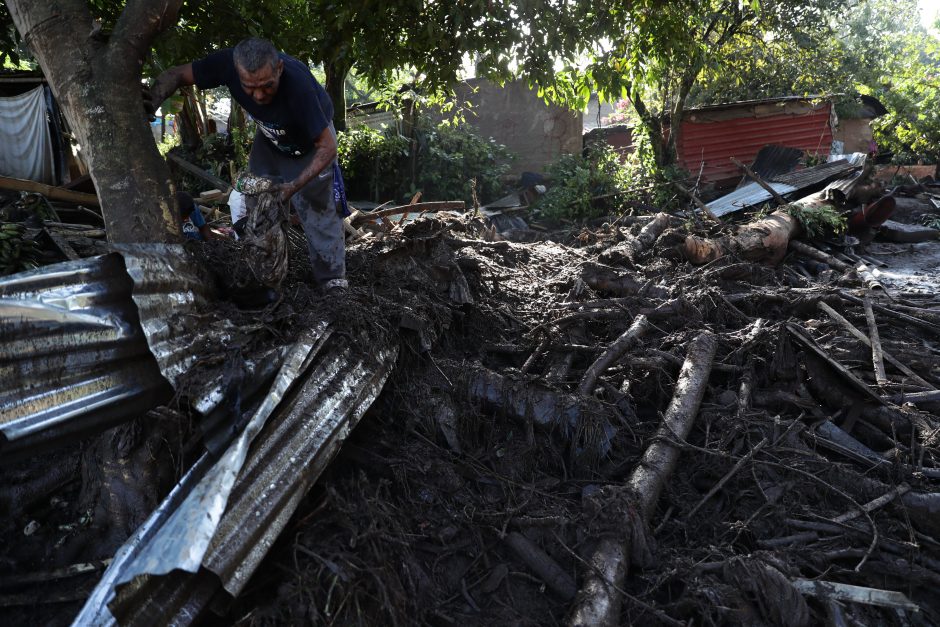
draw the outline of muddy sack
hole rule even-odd
[[[278,288],[288,272],[288,230],[289,203],[281,203],[277,189],[280,181],[274,179],[247,174],[238,177],[236,187],[246,198],[247,215],[243,225],[243,234],[241,238],[249,268],[257,281],[269,287]]]

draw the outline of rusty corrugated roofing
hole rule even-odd
[[[97,431],[144,414],[171,392],[147,346],[130,293],[132,285],[119,255],[108,255],[59,264],[0,278],[0,449],[4,461],[11,461],[25,452]]]
[[[772,144],[791,147],[824,157],[829,155],[832,142],[831,115],[831,103],[823,102],[804,114],[783,113],[759,117],[745,116],[722,120],[697,122],[685,117],[682,123],[682,133],[678,149],[680,164],[692,173],[698,172],[703,161],[702,179],[711,182],[736,180],[741,176],[738,168],[731,160],[732,156],[745,163],[751,163],[762,148]]]

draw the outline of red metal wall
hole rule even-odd
[[[703,181],[719,184],[740,180],[742,173],[729,159],[733,157],[746,164],[752,163],[759,150],[766,145],[773,144],[801,149],[825,157],[829,154],[833,137],[830,121],[831,103],[824,103],[816,109],[803,114],[781,114],[762,117],[753,117],[749,111],[742,111],[743,117],[711,122],[693,122],[687,119],[682,122],[682,135],[678,149],[680,164],[695,176],[704,157]]]

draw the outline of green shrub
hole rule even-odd
[[[844,233],[847,228],[847,218],[837,208],[827,205],[804,207],[791,203],[784,208],[790,215],[798,220],[809,238],[827,237]]]
[[[361,125],[338,134],[338,156],[349,198],[354,199],[370,198],[377,202],[390,199],[397,199],[402,194],[404,181],[404,172],[409,152],[409,140],[390,130],[383,132]]]
[[[616,197],[629,188],[630,180],[629,171],[621,161],[616,150],[607,144],[597,143],[589,146],[585,155],[565,155],[547,168],[550,186],[547,192],[535,205],[535,211],[541,217],[550,221],[571,220],[586,220],[610,214],[611,208],[623,203],[623,199]]]
[[[361,125],[339,135],[338,152],[348,196],[352,198],[370,198],[377,202],[388,200],[406,200],[421,190],[423,200],[463,200],[471,207],[473,185],[480,203],[485,203],[498,197],[503,192],[500,177],[507,172],[510,156],[505,147],[490,139],[483,139],[472,133],[468,127],[445,124],[433,125],[426,120],[419,120],[415,133],[415,157],[411,160],[410,140],[391,128],[381,132]]]
[[[421,190],[425,199],[446,200],[463,200],[472,207],[472,189],[475,184],[478,201],[483,204],[496,199],[504,193],[501,177],[506,174],[511,156],[505,146],[497,143],[493,138],[484,139],[475,134],[467,125],[440,124],[435,126],[426,123],[419,125],[416,134],[418,145],[417,168],[415,188],[407,191],[414,192]]]

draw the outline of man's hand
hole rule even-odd
[[[277,191],[281,202],[287,204],[290,200],[302,187],[302,185],[298,185],[296,181],[292,181],[284,183],[277,186],[276,191]]]
[[[157,111],[165,100],[180,87],[194,84],[195,80],[193,75],[191,63],[183,65],[176,66],[162,73],[147,87],[142,87],[144,107],[152,122]]]

